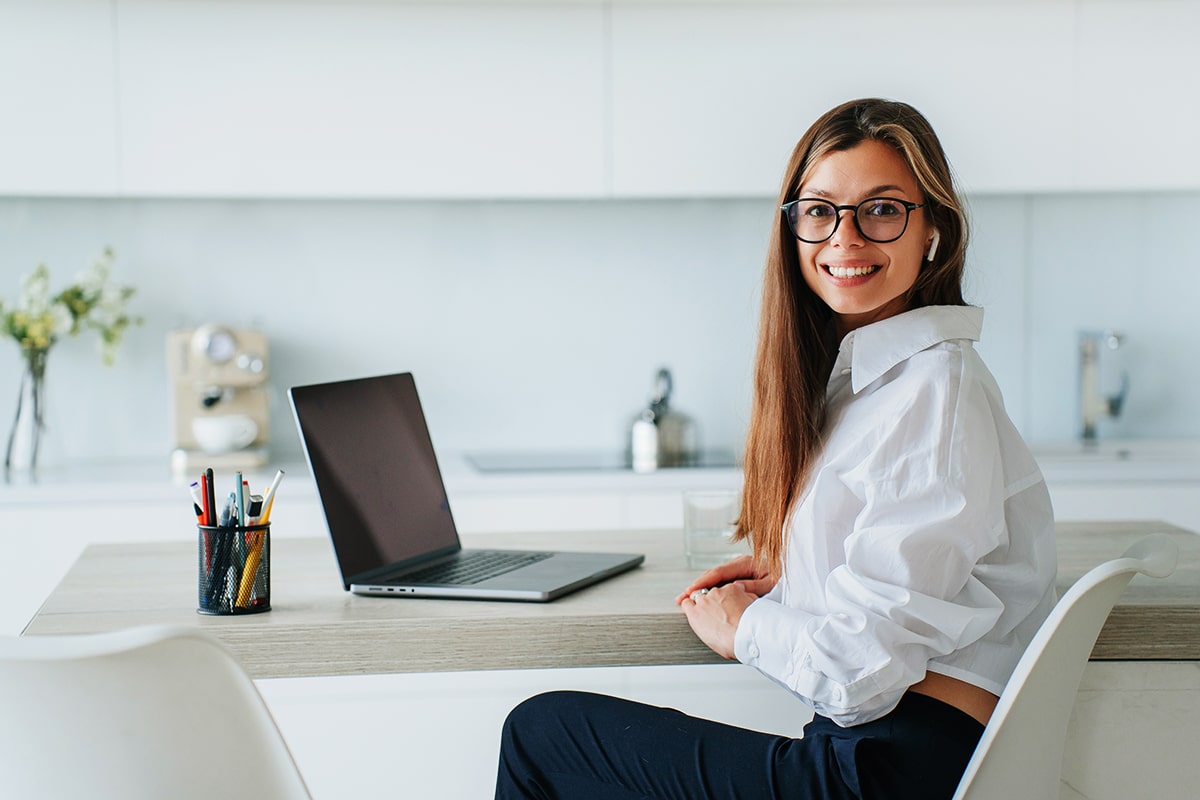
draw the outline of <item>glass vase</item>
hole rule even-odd
[[[36,473],[40,456],[44,449],[46,428],[45,372],[48,349],[23,350],[24,371],[21,378],[15,414],[8,437],[4,463],[6,476]]]

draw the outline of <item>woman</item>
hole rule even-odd
[[[553,693],[530,699],[512,712],[504,730],[496,797],[650,797],[933,798],[951,797],[1013,667],[1054,602],[1055,553],[1050,498],[1036,464],[1005,412],[996,384],[970,343],[979,338],[983,311],[964,305],[961,288],[967,237],[965,216],[940,144],[924,116],[906,104],[869,98],[838,106],[816,121],[795,147],[783,184],[767,262],[738,538],[750,538],[754,553],[704,573],[676,599],[697,636],[721,656],[753,666],[810,705],[817,712],[800,740],[774,736],[690,718],[678,712],[584,693]]]

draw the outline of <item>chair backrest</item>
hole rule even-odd
[[[192,626],[154,625],[95,635],[2,637],[0,645],[0,797],[177,798],[310,798],[307,788],[276,725],[253,682],[233,656],[215,639]]]
[[[1163,579],[1174,571],[1178,558],[1178,546],[1167,534],[1152,534],[1131,546],[1122,557],[1097,566],[1077,581],[1062,597],[1038,631],[1015,668],[958,787],[954,800],[1059,800],[1060,780],[1067,730],[1082,675],[1093,646],[1117,598],[1137,573]]]

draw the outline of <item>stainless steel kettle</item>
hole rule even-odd
[[[627,433],[628,462],[636,472],[647,472],[662,467],[688,466],[697,462],[699,455],[699,437],[697,427],[692,418],[669,407],[673,384],[670,370],[664,367],[657,371],[649,404],[631,419]]]

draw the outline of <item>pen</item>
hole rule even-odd
[[[218,527],[228,527],[233,524],[234,494],[231,492],[226,498],[219,517],[218,523]]]
[[[204,476],[202,475],[200,481],[193,481],[189,486],[193,502],[193,506],[196,516],[198,525],[203,526],[208,525],[207,497],[203,489]],[[209,531],[199,530],[203,547],[204,568],[208,570],[211,566],[211,545]]]
[[[218,515],[217,507],[216,509],[214,471],[210,468],[206,468],[204,475],[204,482],[207,502],[208,514],[207,524],[215,526],[219,524]]]
[[[245,504],[244,483],[243,474],[239,471],[234,474],[236,482],[235,487],[236,496],[235,500],[236,516],[236,525],[244,527],[246,518],[245,511]]]
[[[244,528],[246,524],[246,500],[245,487],[246,483],[242,472],[238,470],[235,474],[235,484],[236,497],[235,501],[237,530],[234,535],[234,543],[237,572],[231,572],[232,583],[229,587],[229,605],[231,609],[235,600],[238,589],[240,575],[244,570],[246,559],[246,544]]]
[[[207,484],[207,476],[202,473],[199,479],[199,486],[201,514],[201,525],[212,525],[212,515]]]
[[[260,518],[263,512],[264,504],[264,500],[263,496],[255,494],[250,494],[247,509],[247,520],[249,525],[255,525],[260,524]]]
[[[203,510],[202,506],[203,502],[199,484],[196,480],[189,485],[190,494],[193,500],[193,504],[194,512],[196,516],[198,524],[204,524]]]

